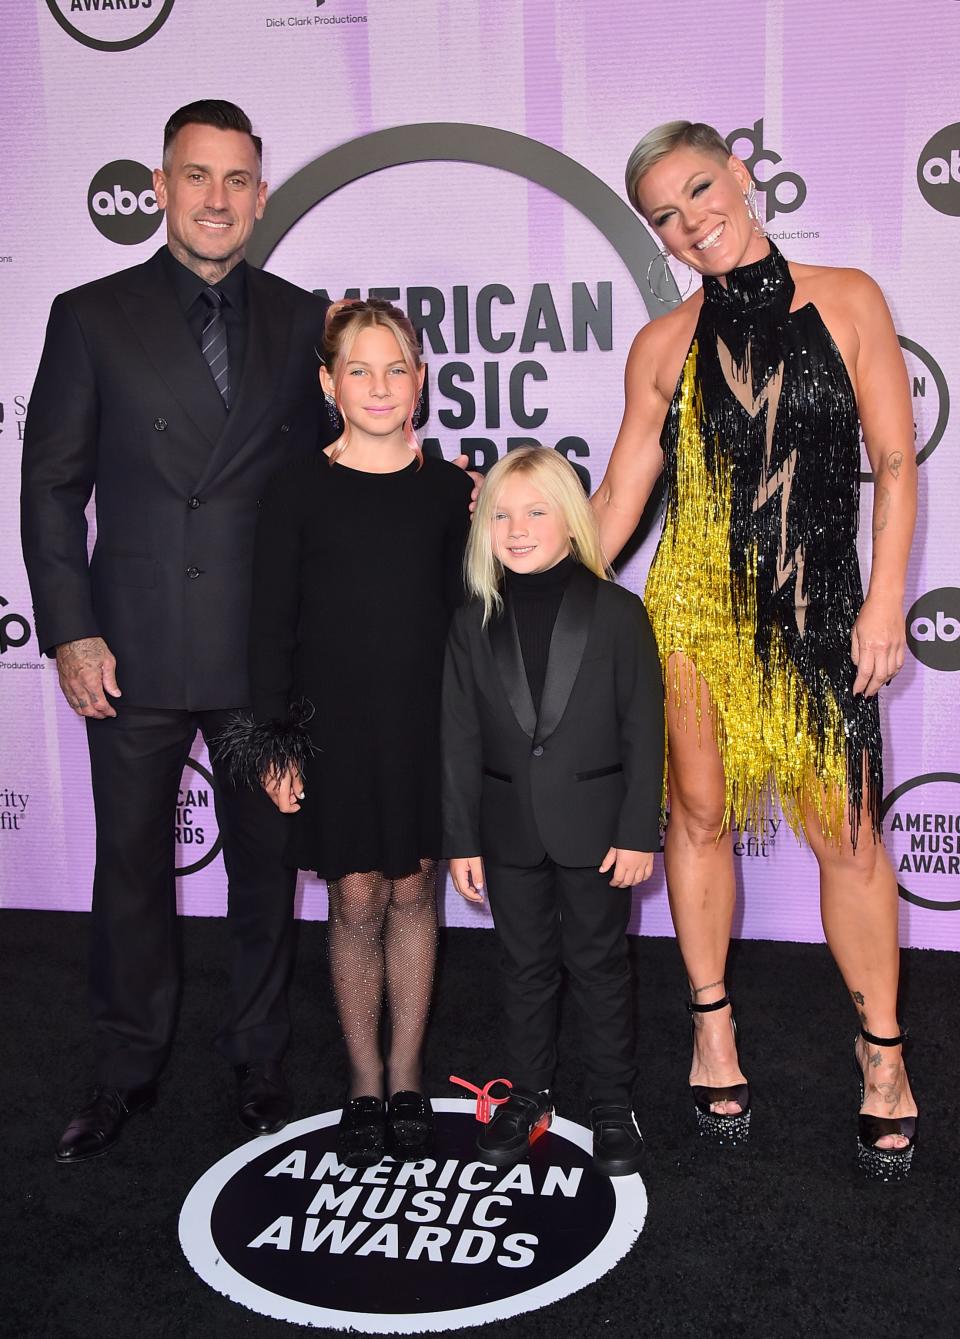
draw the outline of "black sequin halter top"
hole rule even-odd
[[[856,838],[864,803],[872,827],[879,830],[882,793],[882,753],[876,700],[854,697],[850,634],[863,599],[856,544],[859,515],[859,425],[854,391],[839,352],[813,303],[791,310],[796,288],[785,259],[771,242],[769,256],[720,278],[704,277],[702,308],[661,435],[668,495],[663,533],[649,576],[645,597],[664,661],[668,691],[687,715],[692,705],[699,723],[699,681],[706,681],[713,703],[712,721],[726,776],[726,824],[761,827],[772,794],[799,835],[813,815],[828,834],[839,839],[846,817]]]

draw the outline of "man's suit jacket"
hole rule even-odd
[[[23,454],[22,539],[40,644],[50,655],[59,643],[101,635],[115,655],[124,701],[139,706],[201,710],[245,705],[249,700],[246,663],[253,541],[259,496],[271,475],[295,451],[319,449],[330,437],[317,371],[326,302],[270,274],[248,267],[246,350],[239,384],[228,413],[166,273],[162,250],[145,263],[60,295],[54,300],[27,420]],[[98,539],[89,566],[84,508],[95,489]]]
[[[546,856],[563,866],[599,866],[610,845],[640,851],[657,851],[664,751],[663,681],[654,637],[642,602],[633,594],[576,566],[563,597],[552,636],[540,712],[537,717],[527,681],[515,621],[509,606],[483,629],[481,604],[472,602],[456,612],[449,636],[442,697],[444,853],[447,857],[481,856],[498,864],[534,866]]]

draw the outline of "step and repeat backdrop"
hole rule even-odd
[[[383,295],[405,306],[421,329],[429,372],[429,416],[421,431],[426,449],[451,458],[464,451],[483,469],[516,444],[533,441],[565,454],[590,488],[601,479],[622,412],[622,369],[634,331],[663,310],[645,281],[654,243],[622,197],[623,166],[634,144],[649,127],[677,116],[714,123],[755,173],[770,232],[789,259],[867,269],[887,292],[908,366],[920,463],[920,517],[907,585],[909,658],[884,698],[887,839],[900,882],[904,944],[960,949],[960,564],[957,548],[960,431],[950,398],[960,389],[960,110],[952,77],[960,52],[960,7],[952,0],[922,5],[838,6],[830,0],[722,0],[709,8],[710,37],[676,7],[570,0],[234,0],[16,0],[3,6],[0,96],[0,681],[0,851],[3,906],[87,909],[95,845],[84,728],[61,700],[54,667],[40,655],[16,528],[20,445],[49,305],[55,293],[148,258],[165,236],[150,180],[168,113],[201,96],[227,97],[245,107],[262,137],[272,198],[249,259],[308,289]],[[763,831],[735,833],[742,937],[820,940],[815,865],[774,812]],[[182,912],[223,915],[226,890],[208,761],[199,745],[184,773],[175,824]],[[649,935],[672,932],[661,869],[636,898],[633,929]],[[660,528],[654,505],[621,580],[640,592]],[[326,915],[323,883],[303,875],[298,900],[303,917]],[[446,923],[486,927],[490,920],[446,890]],[[863,531],[868,535],[873,486],[865,467]]]

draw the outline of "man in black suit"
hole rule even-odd
[[[59,295],[53,303],[27,421],[23,455],[22,536],[40,643],[56,659],[62,690],[75,713],[86,718],[97,829],[89,990],[96,1038],[96,1088],[60,1138],[57,1160],[71,1163],[103,1152],[116,1141],[128,1117],[152,1104],[174,1026],[180,985],[175,910],[173,825],[181,774],[198,727],[208,740],[222,730],[231,712],[249,703],[246,664],[252,549],[259,493],[292,450],[316,450],[329,439],[316,361],[326,307],[322,300],[244,262],[245,247],[266,202],[259,141],[247,116],[232,103],[210,100],[180,108],[165,127],[162,168],[153,175],[158,204],[166,211],[167,244],[146,263]],[[232,995],[216,1046],[237,1072],[240,1119],[256,1133],[281,1129],[292,1108],[280,1065],[289,1035],[286,993],[292,959],[294,872],[282,865],[283,818],[262,791],[235,789],[213,763],[215,799],[229,886],[229,923],[233,938]],[[85,506],[95,489],[98,542],[88,565]]]

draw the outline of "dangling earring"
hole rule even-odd
[[[669,266],[668,261],[670,253],[664,248],[654,256],[648,266],[646,277],[648,287],[656,299],[663,304],[673,303],[674,299],[668,292],[669,280],[676,281]],[[693,277],[693,268],[687,265],[688,273],[686,288],[680,293],[681,300],[689,293]],[[654,266],[659,262],[663,269],[656,277],[653,273]],[[660,280],[660,286],[669,294],[665,297],[654,282],[655,277]]]
[[[422,422],[423,400],[423,392],[421,388],[412,415],[412,426],[415,431],[419,429]]]
[[[745,204],[754,231],[757,235],[766,238],[767,234],[762,221],[759,210],[757,189],[755,181],[751,180],[748,191],[744,195]]]
[[[341,427],[341,416],[337,407],[335,397],[330,393],[325,393],[325,404],[327,413],[332,427],[335,429]]]

